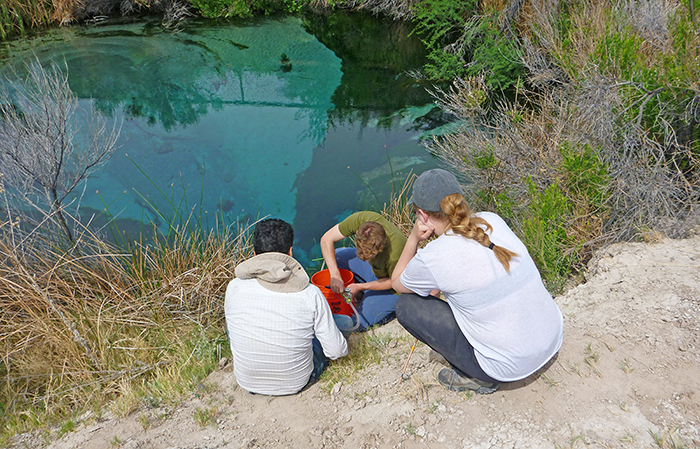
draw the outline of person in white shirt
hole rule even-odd
[[[234,371],[238,384],[248,392],[267,395],[287,395],[296,393],[317,380],[331,359],[336,359],[348,354],[347,342],[335,324],[329,304],[319,289],[309,282],[309,277],[300,264],[292,257],[293,231],[291,225],[279,219],[268,219],[257,224],[253,235],[254,257],[238,265],[235,270],[236,278],[229,283],[226,291],[224,307],[228,334],[233,357]]]
[[[392,276],[392,287],[401,294],[396,305],[397,320],[407,331],[443,356],[451,366],[438,372],[438,381],[450,390],[461,391],[468,389],[483,394],[495,392],[500,382],[510,382],[525,378],[544,366],[559,350],[563,337],[563,316],[542,282],[541,277],[525,246],[498,215],[486,212],[473,213],[465,201],[462,189],[453,174],[441,169],[426,171],[415,181],[411,201],[416,212],[416,221]],[[418,251],[419,243],[434,235],[439,236]],[[444,295],[445,301],[436,297],[440,291]]]

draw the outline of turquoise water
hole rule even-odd
[[[423,49],[404,26],[367,16],[340,15],[332,17],[266,19],[234,23],[192,22],[179,34],[164,34],[154,22],[104,24],[93,27],[62,28],[5,44],[0,51],[3,67],[20,67],[36,55],[43,65],[51,60],[67,62],[70,84],[84,108],[92,102],[99,111],[122,124],[119,146],[106,166],[90,178],[79,199],[82,216],[106,210],[123,223],[143,221],[165,226],[163,216],[171,216],[174,204],[181,215],[202,215],[204,224],[213,227],[216,222],[233,223],[271,215],[293,223],[296,235],[295,254],[305,262],[319,255],[315,243],[329,227],[355,210],[378,209],[410,171],[419,173],[437,164],[419,143],[420,135],[439,124],[432,118],[436,110],[424,89],[404,73],[424,63]]]

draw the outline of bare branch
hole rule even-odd
[[[60,228],[68,241],[73,242],[73,235],[66,216],[65,200],[79,184],[108,160],[115,148],[120,130],[116,123],[109,129],[104,118],[91,109],[91,124],[81,139],[76,138],[80,130],[76,129],[78,106],[78,100],[69,87],[66,65],[60,66],[54,63],[44,69],[37,58],[25,67],[27,74],[21,78],[15,68],[0,92],[0,165],[17,211],[26,215],[28,206],[37,210]],[[43,206],[31,198],[45,197]]]

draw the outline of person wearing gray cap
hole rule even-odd
[[[407,331],[444,357],[451,367],[438,372],[438,382],[452,391],[472,390],[481,394],[494,393],[500,383],[524,379],[543,367],[559,351],[563,338],[563,317],[558,307],[546,289],[539,273],[525,246],[498,215],[488,212],[473,213],[463,197],[463,191],[455,176],[440,168],[422,173],[414,182],[411,200],[416,214],[416,221],[392,276],[392,287],[401,294],[396,304],[396,315],[399,322]],[[419,250],[419,243],[434,236],[439,236]],[[438,297],[440,291],[444,296],[444,301]]]

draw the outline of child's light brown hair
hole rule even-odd
[[[355,242],[358,258],[364,261],[372,260],[377,254],[383,250],[387,239],[386,231],[378,222],[368,221],[361,225],[355,235]]]

